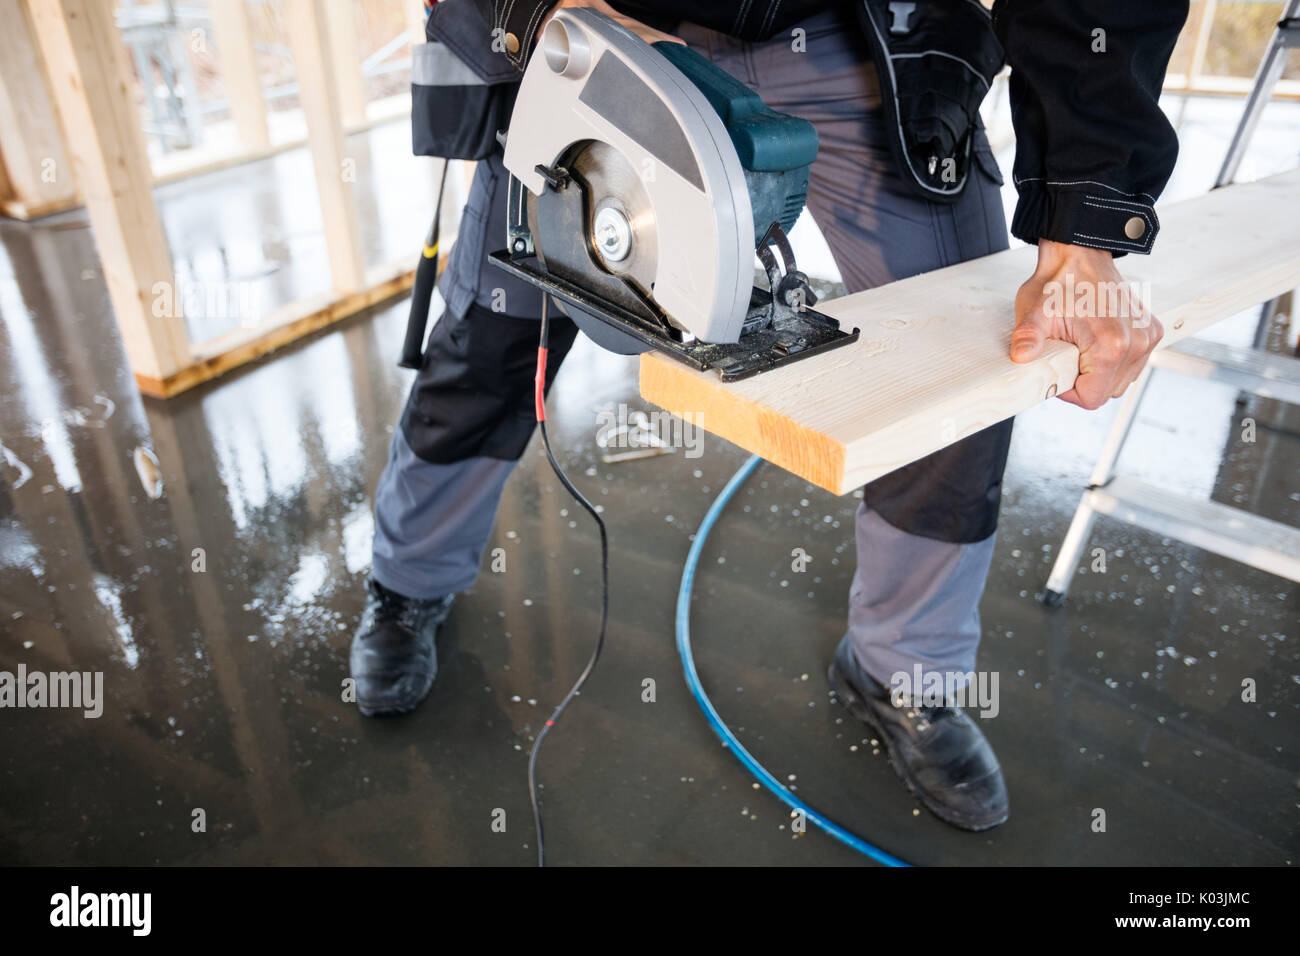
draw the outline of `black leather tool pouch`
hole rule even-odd
[[[879,76],[892,150],[904,180],[928,200],[954,202],[965,187],[973,160],[974,135],[979,123],[979,106],[1004,62],[1004,53],[993,31],[990,13],[975,0],[860,0],[855,6],[873,52]]]

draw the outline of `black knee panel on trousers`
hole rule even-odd
[[[445,464],[480,456],[515,461],[523,452],[535,428],[534,383],[540,325],[537,319],[513,317],[473,304],[462,319],[445,313],[434,326],[401,420],[402,431],[415,455],[432,463]],[[546,386],[548,390],[576,335],[577,328],[564,314],[551,314]]]
[[[864,488],[864,503],[893,526],[908,533],[951,543],[974,543],[985,539],[995,531],[1000,504],[1002,478],[1006,463],[1014,419],[1007,419],[869,483]]]

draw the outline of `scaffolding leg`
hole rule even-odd
[[[1064,539],[1041,598],[1042,603],[1054,608],[1064,602],[1079,559],[1087,543],[1097,514],[1091,505],[1091,490],[1086,490],[1083,495]]]
[[[1241,161],[1252,137],[1264,108],[1270,100],[1277,82],[1281,77],[1287,62],[1288,49],[1300,44],[1300,0],[1288,0],[1286,8],[1258,70],[1241,119],[1232,140],[1215,184],[1216,188],[1234,182]]]
[[[1149,382],[1152,369],[1149,364],[1130,389],[1108,436],[1090,481],[1082,497],[1040,598],[1048,606],[1058,606],[1063,602],[1095,521],[1094,490],[1108,484],[1114,476],[1114,470]],[[1284,12],[1258,71],[1242,117],[1234,134],[1215,185],[1222,186],[1234,181],[1242,158],[1257,126],[1260,116],[1285,68],[1288,49],[1300,48],[1300,0],[1287,0]],[[1276,299],[1264,305],[1256,333],[1256,347],[1261,349],[1266,342],[1273,318],[1282,303]]]
[[[1120,409],[1109,433],[1089,483],[1089,487],[1100,487],[1108,483],[1114,474],[1115,466],[1127,439],[1148,385],[1153,371],[1149,363],[1143,370],[1123,398]]]
[[[1059,606],[1068,594],[1069,584],[1088,541],[1095,518],[1095,512],[1091,505],[1091,489],[1103,486],[1113,477],[1115,468],[1151,378],[1152,370],[1148,364],[1124,397],[1121,407],[1109,433],[1089,483],[1089,487],[1084,493],[1064,539],[1041,598],[1049,606]]]

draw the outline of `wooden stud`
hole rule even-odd
[[[65,148],[43,61],[34,39],[34,32],[27,0],[0,0],[0,22],[6,26],[0,30],[0,145],[7,188],[3,192],[6,213],[27,218],[33,211],[71,205],[77,198],[76,182]]]
[[[1189,91],[1195,87],[1203,68],[1217,6],[1217,0],[1202,0],[1203,4],[1196,30],[1193,50],[1186,78],[1186,87]]]
[[[172,263],[152,195],[152,179],[126,59],[108,0],[31,0],[36,35],[50,75],[51,88],[63,122],[64,134],[85,200],[109,292],[132,369],[142,375],[164,378],[189,364],[190,355],[187,334],[175,291]]]
[[[231,113],[241,144],[251,150],[261,150],[270,146],[266,106],[260,79],[249,11],[245,0],[212,0],[211,13],[225,87],[230,103]]]
[[[427,42],[425,8],[422,0],[402,0],[406,16],[410,38],[412,44]]]
[[[358,5],[350,0],[339,2],[325,2],[333,71],[338,83],[342,121],[345,127],[351,128],[365,121],[367,100],[361,66],[358,39]]]
[[[353,187],[356,175],[355,160],[346,154],[338,88],[332,65],[323,0],[286,0],[285,6],[301,103],[308,131],[308,144],[311,151],[334,291],[341,293],[356,292],[365,286],[364,260],[358,234],[358,218]]]
[[[1034,247],[1020,247],[817,305],[819,310],[862,333],[859,342],[737,383],[723,384],[714,371],[698,372],[660,353],[646,353],[639,364],[641,397],[840,495],[1071,388],[1077,374],[1078,349],[1066,342],[1050,341],[1039,359],[1023,365],[1011,362],[1009,352],[1015,290],[1034,272]],[[1127,256],[1118,264],[1126,279],[1151,290],[1143,298],[1165,327],[1164,347],[1238,312],[1300,286],[1300,170],[1251,183],[1235,185],[1161,209],[1163,228],[1151,256]]]

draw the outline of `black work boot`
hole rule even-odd
[[[958,708],[943,706],[916,706],[907,701],[895,707],[889,691],[861,668],[847,638],[840,643],[828,672],[830,686],[850,714],[868,726],[878,738],[897,774],[929,810],[947,823],[966,830],[979,831],[994,827],[1008,820],[1009,806],[1005,782],[995,753],[974,720]]]
[[[425,600],[409,598],[391,591],[370,577],[367,581],[367,601],[350,650],[350,671],[355,683],[357,703],[363,716],[405,713],[411,711],[427,696],[437,672],[435,635],[449,614],[455,595]]]

